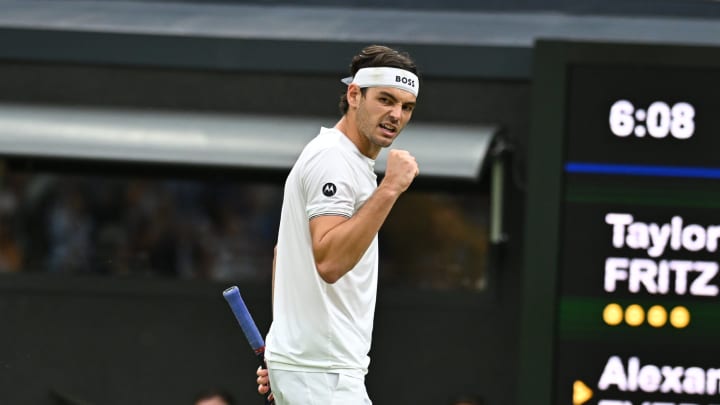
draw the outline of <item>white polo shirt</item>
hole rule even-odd
[[[378,250],[377,235],[357,265],[334,284],[327,284],[318,274],[313,256],[309,220],[320,215],[339,215],[351,217],[375,191],[377,183],[373,160],[361,154],[355,145],[337,129],[322,128],[319,135],[305,147],[286,180],[277,247],[274,287],[273,320],[266,342],[266,359],[271,368],[287,370],[314,371],[334,371],[361,376],[367,373],[378,278]]]

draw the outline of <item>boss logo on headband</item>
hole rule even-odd
[[[408,85],[414,88],[415,86],[415,80],[402,76],[397,75],[395,78],[395,81],[400,83]]]

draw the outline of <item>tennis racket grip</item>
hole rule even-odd
[[[231,309],[243,332],[247,340],[255,354],[262,369],[266,368],[264,357],[265,343],[243,299],[237,286],[233,286],[223,291],[223,295]],[[268,405],[274,403],[268,399],[270,392],[265,395],[265,404]]]

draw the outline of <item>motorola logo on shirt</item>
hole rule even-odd
[[[325,196],[329,197],[334,196],[337,190],[336,186],[332,183],[327,183],[322,187],[322,191]]]

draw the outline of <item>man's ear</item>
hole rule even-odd
[[[351,83],[347,88],[346,97],[348,101],[348,106],[355,108],[359,105],[360,99],[362,95],[360,87],[356,84]]]

